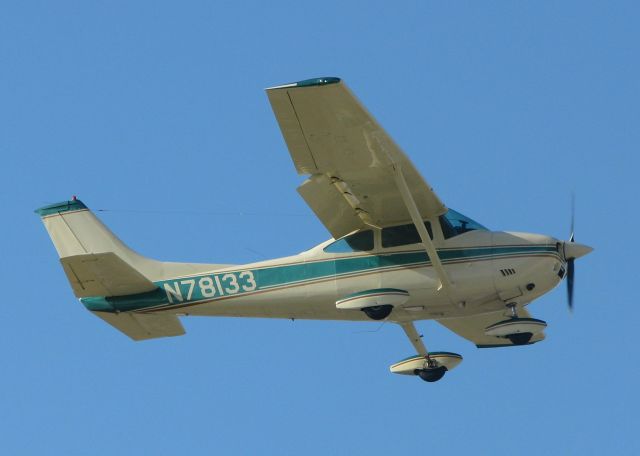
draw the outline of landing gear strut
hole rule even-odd
[[[391,372],[400,374],[417,376],[426,382],[435,382],[439,380],[450,370],[454,368],[462,361],[462,357],[456,353],[446,352],[428,352],[422,340],[422,336],[417,331],[412,321],[411,322],[399,323],[407,336],[418,353],[417,355],[405,359],[395,364],[390,367]]]
[[[515,333],[504,336],[511,341],[515,345],[526,345],[531,339],[534,333],[528,332],[523,332],[519,333]],[[511,319],[515,321],[519,319],[516,309],[516,303],[511,303],[507,305],[511,312]]]

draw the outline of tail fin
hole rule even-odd
[[[60,258],[96,253],[112,252],[121,257],[139,256],[118,239],[104,224],[100,222],[84,203],[77,199],[54,204],[37,209],[35,212],[39,214],[52,240]]]
[[[58,253],[65,272],[77,297],[104,296],[120,296],[147,292],[157,288],[146,275],[153,272],[155,262],[141,256],[130,249],[111,232],[80,200],[75,199],[37,209]]]
[[[133,251],[120,240],[79,200],[75,199],[54,204],[37,209],[58,253],[62,264],[77,297],[98,296],[121,296],[147,292],[152,290],[156,287],[152,282],[178,276],[213,271],[230,265],[163,262],[144,257]]]

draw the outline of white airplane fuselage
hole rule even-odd
[[[395,308],[388,319],[397,322],[457,317],[504,310],[507,303],[525,305],[557,286],[564,272],[564,260],[558,239],[542,235],[484,231],[472,231],[440,243],[438,253],[453,284],[450,291],[439,288],[440,282],[422,246],[418,244],[386,249],[378,248],[368,252],[328,253],[323,250],[333,239],[298,255],[239,266],[233,266],[204,273],[160,280],[156,282],[166,295],[166,303],[131,309],[140,312],[167,312],[180,315],[342,320],[369,320],[362,311],[336,309],[336,301],[351,294],[366,290],[394,288],[408,291],[410,297],[403,306]]]

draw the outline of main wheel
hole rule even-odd
[[[524,345],[528,343],[531,339],[533,335],[532,333],[528,332],[525,332],[521,333],[516,333],[505,336],[515,345]]]
[[[439,380],[444,376],[448,369],[444,366],[438,366],[440,367],[427,368],[421,369],[417,371],[417,375],[423,380],[427,382],[435,382]]]
[[[382,320],[388,317],[393,309],[393,305],[381,305],[377,306],[366,307],[361,310],[370,318],[374,320]]]

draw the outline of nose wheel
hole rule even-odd
[[[515,345],[524,345],[528,343],[531,339],[534,333],[528,332],[519,332],[517,333],[509,334],[504,336],[509,340]],[[507,305],[511,312],[511,319],[514,321],[519,319],[517,314],[516,303],[511,303]]]
[[[485,335],[509,340],[514,345],[524,345],[529,344],[533,336],[543,331],[546,326],[546,321],[530,318],[521,318],[517,315],[515,302],[507,305],[511,312],[509,319],[497,322],[485,328]]]

